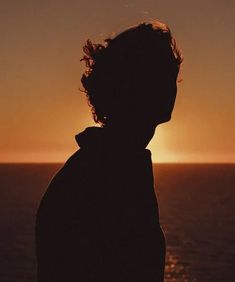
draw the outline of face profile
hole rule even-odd
[[[113,123],[131,123],[138,122],[149,123],[157,125],[170,120],[175,101],[177,89],[177,78],[181,64],[183,59],[169,28],[165,24],[158,22],[144,23],[130,28],[111,39],[106,39],[104,44],[93,44],[89,39],[83,49],[85,54],[82,60],[86,63],[87,69],[81,80],[90,105],[91,106],[94,120],[102,126],[109,125]]]

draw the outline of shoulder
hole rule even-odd
[[[50,219],[54,222],[58,218],[62,219],[66,217],[70,212],[71,208],[69,207],[75,206],[74,201],[78,203],[88,184],[87,177],[89,169],[87,168],[88,164],[82,150],[80,149],[70,156],[59,171],[57,171],[49,183],[47,188],[40,202],[39,207],[37,213],[37,222],[41,221],[46,222]]]
[[[85,189],[81,187],[88,186],[92,178],[96,178],[98,172],[97,168],[102,166],[100,159],[97,155],[95,151],[83,149],[80,148],[68,158],[62,167],[54,176],[50,182],[48,187],[47,192],[51,191],[54,195],[54,192],[59,193],[70,193],[75,190],[80,190]]]
[[[65,162],[62,167],[56,174],[53,179],[55,180],[56,178],[65,177],[70,177],[73,175],[78,175],[80,171],[81,172],[84,172],[85,169],[89,168],[90,165],[92,160],[91,159],[91,153],[89,152],[84,151],[83,149],[79,149],[68,158]]]
[[[61,198],[62,200],[66,194],[70,191],[71,192],[72,187],[80,185],[79,184],[79,183],[83,177],[85,170],[82,153],[81,150],[78,150],[68,158],[61,168],[57,171],[49,182],[46,190],[42,200],[47,201],[52,199],[57,200]]]

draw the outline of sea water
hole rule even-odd
[[[207,281],[213,282],[218,281],[226,282],[235,281],[235,165],[217,164],[153,164],[155,187],[159,205],[161,224],[165,234],[167,246],[167,252],[165,272],[165,282],[196,281],[202,282]],[[62,165],[58,164],[0,164],[0,282],[28,282],[35,281],[36,273],[36,263],[34,245],[34,231],[36,211],[41,198],[51,178]]]

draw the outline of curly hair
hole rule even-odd
[[[160,85],[163,80],[172,79],[176,81],[183,58],[180,50],[179,50],[168,26],[158,21],[153,22],[145,22],[133,27],[129,28],[112,39],[110,38],[104,40],[104,44],[96,44],[88,40],[83,48],[84,56],[80,61],[85,61],[86,69],[82,76],[81,81],[89,103],[91,107],[94,121],[104,126],[114,115],[119,116],[125,107],[131,107],[137,100],[150,99],[147,94],[143,99],[144,93],[154,92],[148,89],[151,80]]]

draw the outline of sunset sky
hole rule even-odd
[[[216,1],[208,0],[199,1],[181,0],[161,1],[153,0],[137,1],[117,0],[82,1],[68,0],[43,0],[39,1],[25,0],[10,0],[0,2],[0,31],[1,36],[0,53],[0,128],[1,132],[0,147],[0,162],[63,162],[78,148],[74,136],[88,126],[94,125],[84,93],[80,92],[80,78],[84,70],[84,64],[79,60],[82,56],[82,46],[87,38],[99,42],[132,25],[145,20],[158,19],[168,24],[183,52],[185,58],[181,76],[183,80],[178,86],[178,95],[174,113],[170,122],[158,127],[154,138],[149,145],[153,162],[235,162],[235,19],[235,0]]]

